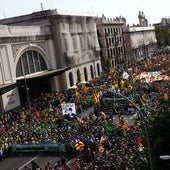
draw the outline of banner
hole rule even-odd
[[[74,118],[77,117],[75,105],[75,103],[64,103],[66,104],[61,104],[62,110],[62,114],[66,117],[70,118]]]
[[[66,145],[68,144],[53,143],[50,143],[46,144],[12,144],[11,149],[12,147],[12,152],[31,152],[44,151],[59,152],[67,152]]]

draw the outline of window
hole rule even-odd
[[[105,27],[105,36],[107,33],[107,29]]]
[[[77,82],[80,82],[81,80],[80,70],[78,68],[77,73]]]
[[[45,62],[43,58],[40,54],[35,51],[29,50],[22,54],[22,55],[19,60],[17,64],[16,71],[16,76],[18,77],[34,73],[45,70],[47,70],[47,67]]]
[[[92,65],[90,66],[91,78],[93,79],[94,78],[94,74],[93,67]]]
[[[108,47],[109,43],[109,42],[107,38],[106,39],[106,44]]]
[[[74,85],[73,76],[72,72],[69,72],[69,78],[70,86],[73,86]]]
[[[88,76],[87,69],[88,68],[84,67],[84,73],[85,81],[88,81]]]
[[[97,64],[97,72],[100,77],[100,67],[98,62]]]
[[[110,51],[111,50],[107,49],[107,53],[108,59],[110,56]]]

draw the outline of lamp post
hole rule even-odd
[[[31,104],[30,100],[29,91],[27,80],[25,72],[25,68],[23,62],[23,58],[21,61],[22,70],[24,78],[24,82],[25,86],[26,94],[27,101],[29,113],[31,112]],[[30,48],[32,45],[30,42],[29,47],[29,51],[30,49]],[[26,51],[26,58],[28,54],[27,53]]]
[[[24,79],[26,92],[27,100],[28,107],[29,109],[29,114],[31,111],[31,105],[29,93],[29,89],[27,83],[27,81],[25,73],[24,74]]]
[[[170,155],[163,155],[159,156],[160,159],[163,160],[170,160]]]
[[[140,108],[129,99],[125,96],[120,93],[114,92],[116,91],[111,91],[108,89],[103,88],[99,86],[94,86],[91,84],[87,82],[86,82],[89,87],[89,85],[93,88],[98,89],[104,91],[106,91],[110,93],[114,94],[123,98],[130,102],[135,108],[137,111],[137,112],[142,120],[144,124],[145,128],[146,137],[147,139],[147,143],[149,151],[149,156],[150,170],[153,170],[153,163],[152,158],[151,147],[150,143],[149,134],[148,127],[142,112],[141,112]]]

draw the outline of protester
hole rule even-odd
[[[136,120],[135,124],[131,125],[128,125],[123,118],[123,114],[128,110],[121,111],[120,121],[114,124],[114,114],[120,113],[120,108],[124,107],[120,105],[113,109],[115,113],[106,113],[102,110],[109,105],[103,105],[93,114],[82,114],[82,109],[85,110],[89,107],[95,104],[100,106],[101,100],[93,100],[95,96],[101,98],[103,97],[112,98],[113,94],[112,91],[118,93],[125,95],[127,97],[132,96],[134,100],[130,103],[125,103],[131,105],[134,103],[142,109],[148,109],[145,107],[149,104],[152,109],[168,108],[170,89],[170,80],[153,81],[153,76],[148,83],[145,78],[139,80],[138,75],[145,71],[161,70],[163,74],[170,76],[170,54],[162,54],[149,59],[139,61],[136,66],[132,65],[127,68],[116,71],[112,70],[107,77],[102,77],[94,79],[90,82],[96,87],[106,88],[111,91],[96,91],[94,96],[94,90],[92,87],[84,88],[78,86],[78,94],[73,91],[68,90],[59,92],[42,93],[40,97],[33,101],[31,107],[31,113],[28,112],[27,107],[24,107],[20,110],[15,110],[4,114],[0,119],[0,147],[2,148],[0,153],[7,153],[13,144],[38,144],[57,143],[62,144],[66,143],[69,154],[81,157],[75,163],[76,168],[81,170],[86,169],[91,170],[118,169],[116,170],[127,169],[136,169],[146,165],[148,159],[145,151],[146,144],[143,140],[143,134],[141,130],[144,126],[140,120]],[[71,103],[75,103],[76,107],[76,115],[70,114],[71,110],[69,110],[69,120],[63,115],[61,107],[62,102]],[[80,151],[75,149],[72,142],[75,136],[83,143],[83,149]],[[55,169],[59,169],[66,165],[66,160],[62,160],[56,163]],[[129,75],[129,79],[123,79],[123,71],[126,71]],[[158,97],[166,101],[164,104],[160,105],[157,100]],[[32,169],[38,168],[37,164],[33,160],[32,165]],[[146,118],[154,113],[146,112]],[[53,168],[47,162],[47,168]],[[105,142],[101,142],[102,138]]]

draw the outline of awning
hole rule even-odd
[[[0,85],[0,95],[1,95],[11,90],[16,87],[21,83],[17,82],[15,83],[8,84],[2,85]]]
[[[32,74],[28,75],[27,74],[24,78],[24,76],[17,78],[17,80],[30,79],[34,79],[34,78],[38,79],[43,78],[55,76],[57,76],[61,74],[70,69],[70,68],[67,67],[67,68],[58,69],[54,70],[48,70],[37,73]]]

